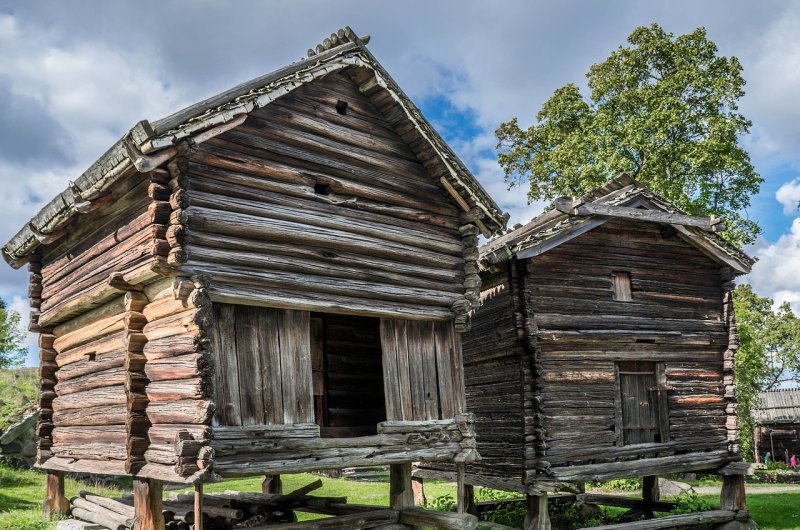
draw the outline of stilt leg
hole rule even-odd
[[[262,494],[274,494],[278,495],[282,494],[282,481],[280,475],[266,475],[262,483]]]
[[[133,485],[135,520],[135,527],[139,530],[163,530],[165,527],[162,499],[163,495],[163,483],[159,480],[139,478],[133,478]]]
[[[477,516],[477,505],[475,499],[474,486],[469,484],[465,484],[464,491],[465,500],[464,498],[465,505],[465,509],[466,513]]]
[[[657,476],[643,476],[643,484],[642,491],[643,501],[648,505],[660,500],[660,493]],[[655,517],[655,515],[651,507],[647,505],[644,510],[646,518],[651,519]]]
[[[427,502],[424,490],[424,480],[420,477],[412,477],[412,488],[414,497],[414,501],[415,505],[420,506],[424,506]]]
[[[465,463],[456,463],[457,475],[457,512],[462,514],[466,512],[466,506],[467,502],[466,497],[465,470]]]
[[[390,465],[390,508],[397,510],[414,506],[414,498],[412,486],[411,471],[411,463],[405,463]]]
[[[194,530],[203,530],[203,484],[198,482],[195,486],[194,505],[194,511],[195,517]]]
[[[46,474],[46,497],[43,506],[43,510],[45,517],[50,518],[60,516],[66,516],[69,512],[70,505],[65,496],[64,489],[64,473],[60,471],[48,471]]]
[[[720,508],[723,510],[731,510],[737,512],[736,520],[714,526],[714,530],[743,530],[757,527],[746,508],[745,479],[744,475],[724,475],[720,498]]]
[[[548,500],[546,492],[539,495],[527,495],[527,513],[524,524],[524,530],[551,530],[551,527],[548,510]]]

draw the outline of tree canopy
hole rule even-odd
[[[517,117],[503,124],[496,130],[498,158],[510,185],[530,183],[529,200],[551,200],[564,195],[580,195],[622,172],[626,172],[692,215],[717,215],[726,219],[729,228],[725,235],[731,242],[741,245],[752,242],[761,229],[741,213],[750,203],[750,196],[758,192],[762,179],[751,164],[748,153],[739,143],[740,136],[749,133],[751,122],[738,112],[738,100],[745,94],[742,68],[737,58],[719,56],[717,47],[707,36],[704,27],[677,37],[654,25],[636,28],[628,38],[630,46],[617,49],[604,61],[591,67],[587,74],[590,96],[587,100],[574,83],[558,88],[537,114],[535,124],[526,129],[521,129]]]
[[[25,346],[25,335],[20,326],[21,321],[21,317],[18,312],[8,309],[4,301],[0,298],[0,369],[20,366],[24,363],[27,353],[27,349]]]
[[[785,302],[775,309],[773,299],[756,295],[750,285],[739,285],[734,292],[734,309],[740,344],[735,356],[736,386],[740,430],[744,454],[750,454],[752,447],[752,410],[758,406],[757,397],[759,392],[776,388],[783,383],[792,382],[800,382],[800,319],[793,312],[789,304]]]

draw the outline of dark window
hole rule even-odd
[[[386,416],[380,333],[380,320],[376,318],[314,313],[311,319],[311,347],[315,418],[323,437],[348,437],[372,435],[377,433],[377,424],[386,420]]]
[[[663,367],[655,362],[631,361],[617,363],[618,405],[618,425],[622,430],[620,440],[623,445],[666,442],[669,437],[669,424],[666,389],[663,383]]]
[[[631,277],[629,272],[612,272],[612,277],[613,299],[619,301],[632,301]]]
[[[347,114],[348,104],[346,101],[338,100],[335,106],[336,109],[338,113],[342,115],[346,115]]]

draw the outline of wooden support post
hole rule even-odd
[[[466,513],[477,516],[478,514],[477,505],[475,499],[474,486],[469,484],[465,484],[464,491],[464,497],[465,509]]]
[[[136,530],[163,530],[165,527],[162,499],[163,495],[163,483],[159,480],[134,477],[133,485],[135,523]]]
[[[548,509],[548,501],[547,492],[540,495],[532,495],[528,494],[526,497],[527,503],[527,512],[523,526],[524,530],[551,530],[551,526]]]
[[[273,494],[280,495],[283,493],[282,488],[282,480],[280,475],[266,475],[262,483],[262,494]]]
[[[466,506],[467,502],[466,498],[465,479],[465,464],[462,462],[456,464],[457,474],[457,512],[461,514],[466,513]]]
[[[646,506],[645,505],[644,513],[646,518],[651,519],[655,517],[655,512],[649,507],[653,503],[660,500],[660,492],[658,482],[658,477],[654,475],[649,476],[644,476],[642,483],[642,496]]]
[[[411,475],[411,463],[405,463],[401,464],[394,464],[390,465],[390,508],[396,510],[400,510],[414,506],[414,500]]]
[[[43,506],[43,510],[45,517],[50,518],[62,516],[66,516],[69,512],[70,504],[64,493],[64,473],[61,471],[47,471],[46,476],[46,497]]]
[[[412,476],[412,488],[414,497],[414,501],[415,505],[424,507],[426,505],[427,501],[424,490],[424,481],[422,477]]]
[[[745,480],[744,475],[724,475],[720,499],[720,509],[736,511],[746,508],[745,495]]]
[[[194,513],[195,515],[194,530],[203,530],[203,485],[204,484],[200,483],[195,484],[194,503]]]

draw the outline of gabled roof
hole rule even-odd
[[[177,146],[185,140],[201,141],[241,124],[247,113],[264,106],[304,84],[349,67],[364,67],[374,71],[371,87],[379,87],[387,91],[406,120],[416,138],[420,138],[441,169],[442,186],[451,194],[463,210],[478,208],[484,216],[479,222],[486,237],[504,228],[507,217],[470,172],[365,46],[369,38],[360,38],[349,28],[343,28],[309,51],[308,57],[197,103],[159,120],[139,122],[61,193],[41,209],[2,249],[4,258],[14,267],[20,267],[36,247],[55,238],[59,231],[77,214],[91,208],[91,201],[109,192],[115,182],[137,172],[148,172],[177,154]]]
[[[576,216],[551,208],[528,223],[493,239],[481,248],[481,263],[484,268],[514,258],[529,258],[543,253],[606,222],[611,219],[600,215]],[[626,174],[621,175],[592,190],[582,197],[577,202],[597,205],[638,207],[672,213],[684,213]],[[717,261],[732,267],[738,273],[748,273],[755,261],[715,233],[708,232],[694,226],[672,225],[681,237]]]
[[[760,424],[773,423],[800,423],[800,388],[794,388],[792,389],[785,389],[773,390],[759,393],[756,402],[756,407],[753,411],[753,416],[755,421]]]

